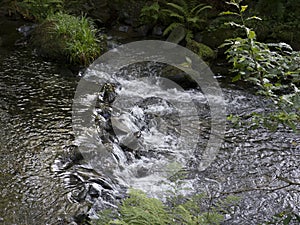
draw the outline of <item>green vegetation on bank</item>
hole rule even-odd
[[[88,65],[91,63],[104,52],[105,46],[100,45],[101,42],[105,41],[105,36],[101,36],[97,39],[97,31],[92,22],[92,21],[85,17],[84,16],[78,17],[62,13],[55,13],[57,14],[52,14],[46,18],[45,23],[51,24],[52,22],[55,26],[50,26],[49,34],[53,35],[54,39],[58,41],[62,41],[64,46],[63,48],[63,52],[70,62],[74,64]]]
[[[233,81],[242,80],[252,83],[259,88],[258,93],[266,96],[272,99],[277,108],[276,112],[272,112],[267,115],[255,114],[252,115],[256,124],[263,124],[272,130],[276,130],[280,123],[291,128],[295,131],[298,129],[300,118],[300,92],[299,88],[300,80],[300,52],[294,51],[287,43],[263,43],[256,41],[256,34],[254,30],[246,26],[245,21],[250,20],[260,20],[257,16],[245,17],[244,15],[248,7],[247,5],[239,5],[240,1],[232,0],[228,4],[233,5],[237,11],[227,11],[221,15],[232,15],[236,16],[240,19],[240,23],[233,22],[229,22],[229,24],[245,31],[245,36],[228,39],[221,47],[229,46],[226,52],[227,58],[232,65],[231,72],[235,74]]]
[[[87,66],[102,54],[103,54],[106,49],[106,40],[105,35],[100,35],[92,20],[82,15],[75,16],[67,13],[67,9],[63,8],[71,3],[64,0],[20,0],[18,1],[10,1],[10,6],[13,11],[20,14],[24,19],[36,22],[39,24],[33,33],[30,42],[35,49],[43,56],[53,60],[57,60],[76,65]]]
[[[117,210],[104,210],[99,215],[99,220],[95,221],[95,225],[119,224],[126,225],[163,225],[180,224],[195,225],[199,224],[204,225],[217,225],[224,221],[224,215],[231,212],[234,207],[237,203],[239,199],[238,197],[231,196],[215,202],[211,207],[207,207],[207,203],[210,199],[202,194],[195,195],[189,198],[180,195],[176,195],[168,199],[170,200],[165,205],[162,201],[155,198],[148,198],[144,192],[137,190],[131,190],[128,198],[124,199]]]

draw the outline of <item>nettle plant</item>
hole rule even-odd
[[[264,118],[259,115],[255,114],[253,118],[257,121],[262,121],[269,128],[275,130],[281,122],[296,131],[300,118],[300,92],[298,88],[300,81],[300,52],[294,51],[287,43],[262,43],[257,41],[255,31],[246,26],[246,21],[253,20],[262,20],[255,16],[249,17],[245,17],[245,12],[247,9],[247,5],[241,5],[241,0],[232,0],[226,3],[232,5],[237,10],[224,12],[220,15],[229,15],[238,17],[241,23],[231,22],[227,24],[245,31],[245,37],[238,37],[226,40],[220,47],[228,47],[226,52],[228,61],[232,63],[232,67],[231,72],[235,74],[232,81],[244,80],[253,84],[259,87],[258,93],[270,97],[277,106],[278,111],[270,114],[269,116]]]

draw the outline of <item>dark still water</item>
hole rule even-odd
[[[0,167],[0,216],[5,224],[42,224],[51,223],[56,224],[58,219],[68,213],[68,204],[66,200],[65,190],[59,177],[51,171],[51,165],[56,157],[66,150],[72,139],[71,114],[71,105],[77,80],[71,78],[56,65],[38,60],[27,49],[22,49],[11,52],[1,59],[0,64]]]

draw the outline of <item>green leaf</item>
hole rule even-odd
[[[232,5],[239,9],[239,4],[235,2],[231,1],[232,2],[226,2],[226,4]]]
[[[182,25],[181,23],[175,23],[175,22],[171,24],[164,30],[163,35],[164,36],[165,36],[177,27],[179,26],[183,26]]]
[[[176,9],[184,15],[187,13],[182,6],[178,5],[174,3],[167,3],[167,5],[173,7],[175,9]]]
[[[256,36],[255,31],[249,30],[248,38],[253,40],[254,38],[255,40]]]
[[[245,20],[253,20],[253,19],[261,21],[262,19],[261,18],[256,16],[251,16],[253,17],[249,17]]]
[[[236,76],[232,78],[232,82],[237,82],[235,81],[241,80],[241,74],[240,74],[236,75]]]
[[[185,17],[173,12],[172,13],[171,12],[169,16],[175,18],[177,18],[180,22],[184,23],[185,19]]]
[[[194,23],[196,24],[199,20],[199,17],[195,16],[197,17],[187,18],[187,22]]]
[[[196,11],[195,15],[199,15],[200,13],[201,12],[207,9],[212,9],[212,7],[210,6],[205,6]]]
[[[243,13],[245,10],[246,12],[246,10],[248,7],[248,5],[243,5],[245,6],[241,6],[241,11],[239,12]]]

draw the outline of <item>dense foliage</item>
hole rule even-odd
[[[215,203],[215,205],[206,210],[202,206],[204,202],[208,200],[206,196],[201,194],[192,196],[190,199],[179,195],[175,196],[169,200],[169,204],[164,204],[159,200],[155,198],[150,198],[146,196],[146,194],[138,190],[131,190],[128,198],[124,199],[118,210],[119,211],[106,210],[99,214],[99,220],[95,223],[98,225],[115,224],[130,225],[154,225],[181,224],[194,225],[201,224],[206,225],[220,224],[224,219],[224,214],[229,213],[234,205],[238,202],[239,198],[231,196],[228,197]]]
[[[149,6],[144,6],[141,11],[141,18],[143,22],[151,21],[152,24],[160,20],[164,23],[167,24],[164,30],[163,34],[164,36],[168,35],[171,31],[176,30],[177,33],[176,28],[181,27],[184,31],[183,30],[182,40],[185,36],[186,41],[192,40],[193,35],[196,30],[201,28],[201,24],[206,23],[206,15],[204,14],[207,9],[211,9],[211,6],[203,4],[197,3],[197,1],[192,1],[188,2],[183,0],[174,0],[171,2],[163,3],[155,2]]]
[[[256,114],[252,116],[257,121],[263,121],[264,125],[271,129],[276,129],[280,122],[296,131],[300,121],[300,92],[298,88],[300,81],[300,52],[293,51],[290,45],[283,43],[263,43],[256,41],[256,32],[246,26],[245,21],[259,18],[254,16],[246,18],[243,16],[248,6],[239,4],[239,1],[233,0],[227,4],[233,5],[236,8],[237,12],[227,11],[221,15],[233,15],[240,18],[241,23],[231,22],[229,24],[235,27],[245,30],[245,37],[238,37],[226,40],[221,47],[230,46],[226,52],[229,62],[231,62],[233,67],[231,71],[236,74],[232,81],[242,80],[242,79],[255,85],[259,88],[258,93],[266,96],[272,99],[274,103],[277,107],[277,111],[271,113],[266,117]]]

